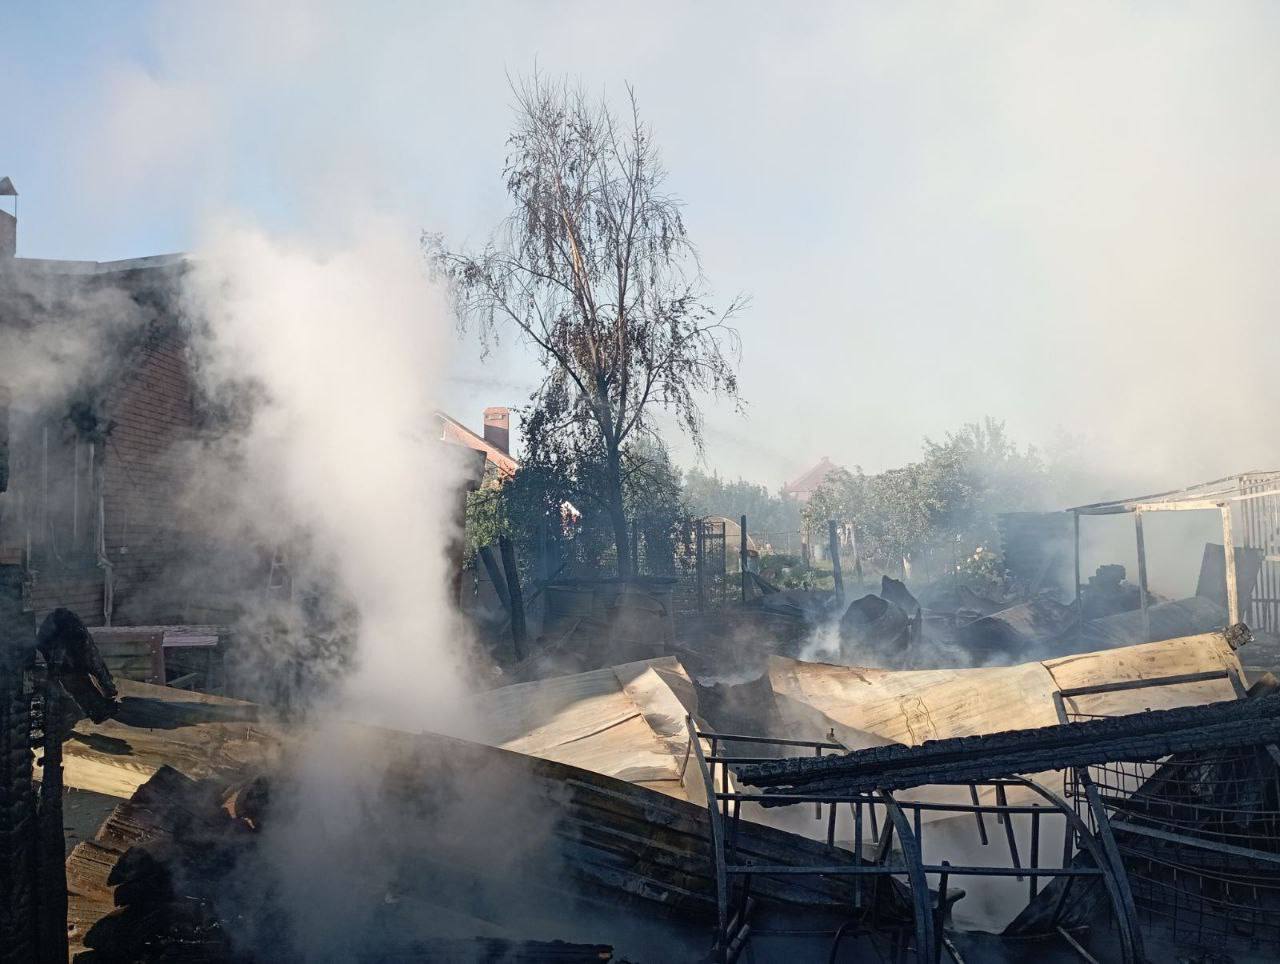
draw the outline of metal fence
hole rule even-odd
[[[1248,620],[1250,627],[1280,634],[1280,495],[1270,494],[1240,502],[1244,534],[1244,544],[1262,551],[1264,556],[1258,580],[1253,589]],[[1240,477],[1240,492],[1248,496],[1280,490],[1280,473],[1249,473]]]

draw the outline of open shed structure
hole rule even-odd
[[[1154,512],[1216,510],[1221,514],[1229,626],[1242,621],[1241,589],[1254,589],[1249,603],[1248,622],[1253,628],[1280,633],[1280,471],[1253,471],[1172,491],[1115,501],[1088,504],[1067,509],[1074,516],[1074,569],[1077,612],[1083,616],[1081,600],[1080,516],[1130,514],[1134,516],[1141,608],[1146,639],[1151,639],[1148,603],[1147,566],[1143,527],[1143,514]],[[1239,586],[1235,550],[1237,546],[1257,549],[1264,557],[1256,586]]]

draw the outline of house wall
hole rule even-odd
[[[184,489],[184,467],[181,460],[182,444],[193,437],[195,415],[193,380],[180,332],[172,330],[144,346],[129,375],[111,392],[106,407],[107,417],[116,423],[108,439],[103,467],[105,542],[114,577],[114,624],[149,625],[184,622],[184,601],[165,589],[174,582],[175,570],[183,564],[185,549],[178,502]]]
[[[178,501],[183,485],[180,444],[192,437],[195,419],[193,383],[180,332],[174,329],[153,338],[137,350],[120,381],[108,390],[102,409],[103,417],[115,423],[105,443],[95,443],[94,458],[100,459],[106,556],[112,566],[112,622],[117,625],[170,624],[185,621],[185,601],[175,590],[185,549]],[[39,618],[58,605],[74,610],[90,627],[104,625],[104,568],[87,558],[69,567],[37,569],[31,589],[31,602]]]

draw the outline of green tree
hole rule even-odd
[[[534,396],[524,436],[530,459],[575,487],[583,504],[604,512],[612,525],[619,577],[631,575],[626,497],[629,474],[635,477],[645,459],[634,443],[655,438],[654,413],[663,409],[675,418],[700,452],[702,440],[701,394],[714,393],[737,402],[737,332],[727,324],[742,303],[735,301],[719,313],[709,305],[694,245],[688,237],[679,202],[665,191],[666,173],[650,129],[641,122],[633,90],[627,113],[619,118],[605,101],[591,101],[582,90],[536,77],[515,88],[516,124],[509,138],[504,176],[514,209],[490,242],[479,252],[448,251],[438,238],[423,238],[432,263],[450,280],[461,324],[476,324],[486,340],[503,327],[512,328],[536,350],[548,373]]]
[[[981,423],[967,424],[938,443],[925,439],[923,460],[871,476],[842,470],[832,473],[813,495],[804,510],[805,525],[813,537],[821,535],[829,518],[853,523],[861,554],[892,570],[925,553],[940,554],[948,565],[977,557],[980,546],[986,554],[997,542],[996,522],[998,513],[1043,507],[1049,488],[1049,473],[1035,449],[1019,449],[1007,436],[1003,423],[987,418]]]
[[[740,479],[730,481],[723,479],[717,474],[704,472],[696,468],[685,471],[683,483],[684,495],[691,513],[697,517],[720,516],[736,519],[743,514],[747,515],[749,531],[776,538],[785,533],[798,532],[801,526],[801,507],[797,500],[781,493],[774,495],[763,485]]]

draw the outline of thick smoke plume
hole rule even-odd
[[[189,275],[185,299],[202,332],[195,357],[205,391],[229,414],[232,435],[219,441],[231,462],[213,471],[221,489],[224,529],[254,533],[266,544],[293,545],[288,565],[296,580],[321,577],[353,609],[354,671],[343,677],[341,713],[408,729],[439,728],[455,722],[462,688],[459,659],[462,630],[446,597],[449,578],[445,554],[452,532],[457,465],[434,433],[434,391],[453,335],[442,301],[426,277],[412,235],[384,222],[369,222],[346,248],[328,249],[296,239],[274,239],[254,228],[224,224],[210,231]]]
[[[349,727],[345,719],[415,731],[465,728],[462,627],[448,597],[447,547],[454,533],[460,465],[436,435],[433,396],[453,333],[437,290],[427,281],[412,233],[387,222],[369,222],[342,248],[271,237],[255,228],[223,223],[209,232],[188,275],[184,299],[199,335],[193,359],[211,407],[222,413],[221,433],[193,464],[192,509],[203,507],[205,528],[232,540],[291,547],[286,560],[297,592],[314,598],[271,611],[289,623],[281,633],[254,638],[253,595],[239,647],[257,655],[258,674],[322,680],[326,685],[299,695],[310,700],[302,745],[273,783],[272,816],[253,859],[242,868],[246,924],[234,937],[254,954],[274,945],[309,960],[341,960],[377,950],[379,907],[398,902],[406,853],[431,854],[434,841],[475,831],[458,819],[468,811],[447,803],[431,817],[432,837],[410,818],[416,806],[396,797],[380,731]],[[315,631],[316,611],[325,613],[337,637],[354,641],[354,648],[270,649]],[[261,923],[262,905],[280,908],[272,925]],[[504,795],[492,786],[469,790],[501,800]],[[421,927],[437,915],[418,913],[412,922]],[[513,852],[509,839],[493,847]],[[252,676],[254,660],[240,670]]]

